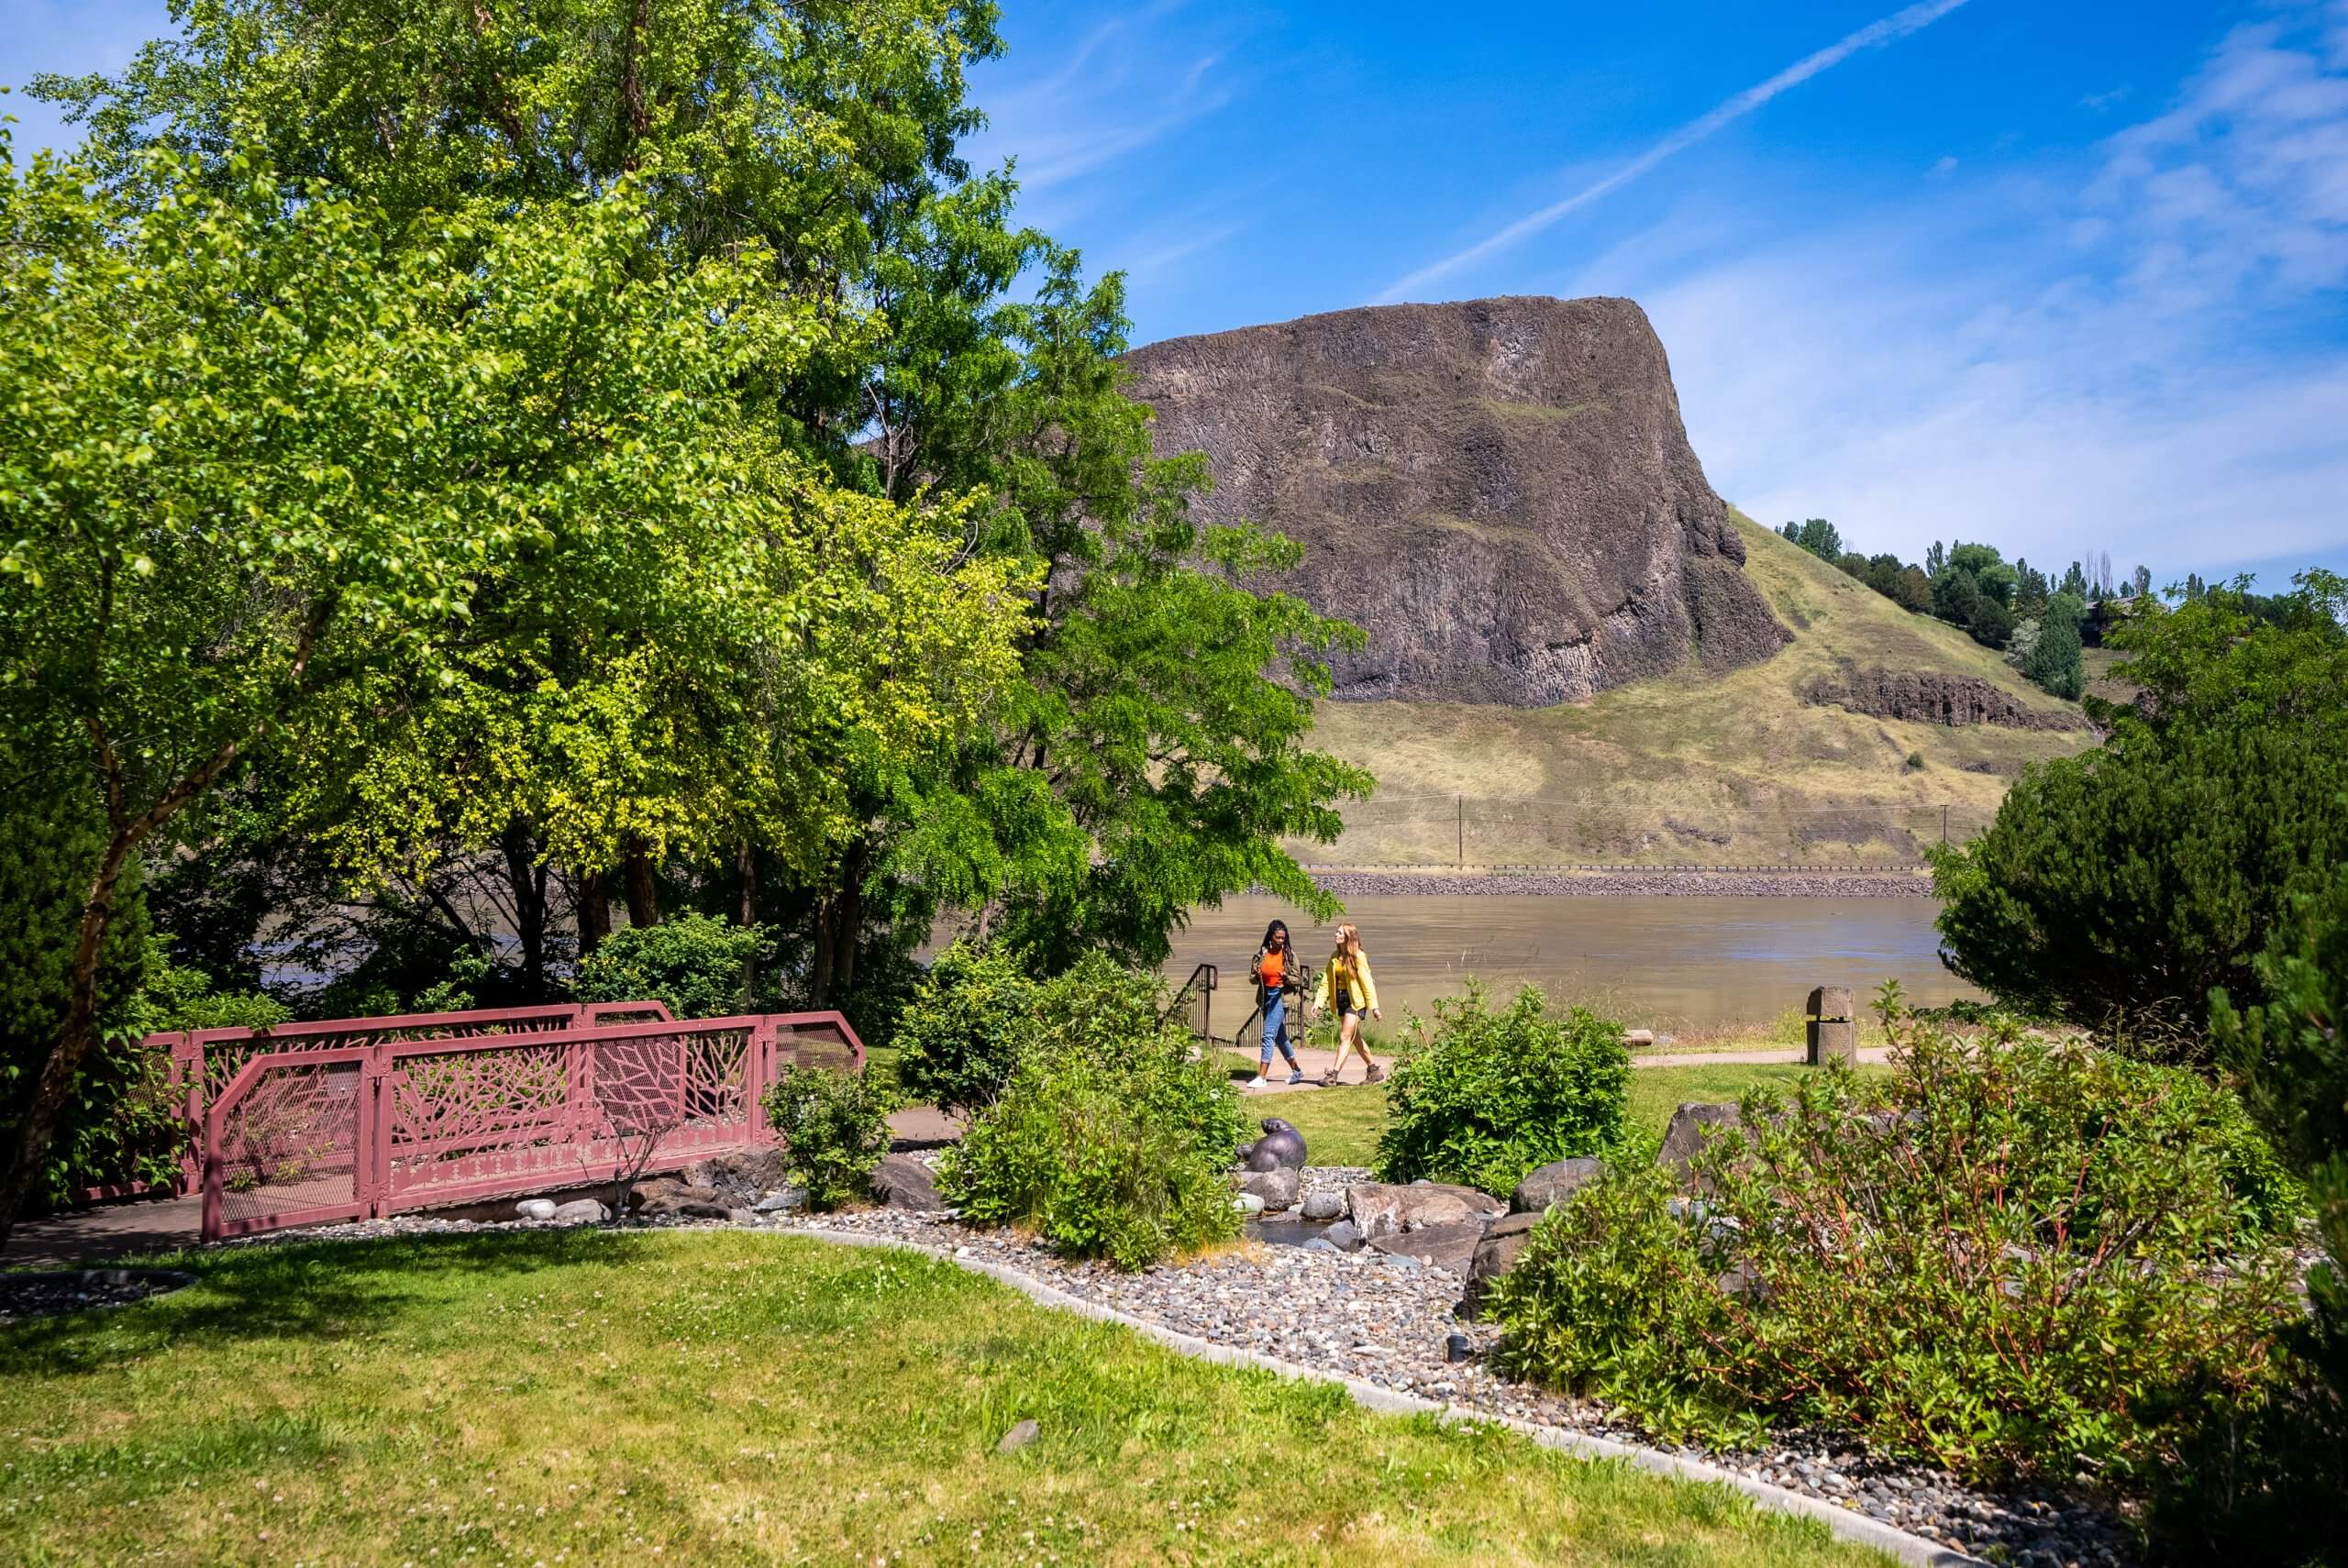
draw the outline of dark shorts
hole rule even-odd
[[[1360,1002],[1348,989],[1341,988],[1335,994],[1335,1010],[1342,1017],[1348,1016],[1360,1017],[1365,1010]]]

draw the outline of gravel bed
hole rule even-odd
[[[1390,895],[1632,896],[1878,897],[1931,898],[1930,878],[1919,874],[1773,869],[1740,870],[1526,870],[1434,873],[1366,871],[1312,872],[1312,880],[1324,890],[1340,898]]]
[[[1767,1450],[1737,1453],[1662,1443],[1598,1403],[1556,1396],[1486,1370],[1497,1331],[1454,1316],[1464,1281],[1446,1270],[1368,1251],[1336,1253],[1258,1244],[1127,1275],[1100,1263],[1067,1261],[1016,1232],[964,1228],[950,1215],[874,1209],[820,1215],[762,1215],[755,1229],[824,1231],[922,1242],[958,1256],[1007,1265],[1074,1296],[1182,1333],[1454,1405],[1675,1452],[1829,1502],[1930,1540],[2025,1568],[2131,1568],[2140,1561],[2132,1531],[2096,1500],[2036,1487],[1996,1491],[1965,1484],[1944,1472],[1877,1458],[1831,1434],[1781,1430]],[[243,1237],[221,1245],[566,1227],[552,1221],[485,1221],[409,1215]],[[1358,1167],[1307,1166],[1301,1191],[1340,1191],[1370,1174]],[[712,1220],[670,1220],[637,1223],[662,1228],[740,1228]],[[1447,1361],[1446,1339],[1465,1335],[1470,1354],[1464,1364]]]
[[[0,1325],[94,1309],[121,1306],[184,1287],[190,1276],[163,1270],[103,1269],[0,1275]]]

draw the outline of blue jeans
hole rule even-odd
[[[1264,1005],[1260,1055],[1260,1061],[1267,1068],[1270,1065],[1275,1048],[1293,1065],[1296,1058],[1284,1037],[1285,991],[1275,991]]]

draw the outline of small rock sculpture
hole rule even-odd
[[[1268,1171],[1282,1168],[1301,1169],[1306,1163],[1306,1144],[1301,1133],[1283,1119],[1264,1118],[1259,1124],[1265,1134],[1241,1153],[1241,1163],[1251,1171]]]

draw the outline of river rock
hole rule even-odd
[[[1258,1195],[1251,1192],[1242,1192],[1234,1199],[1234,1207],[1244,1214],[1252,1217],[1263,1214],[1266,1201]]]
[[[1430,1183],[1403,1186],[1376,1183],[1358,1183],[1346,1189],[1346,1212],[1367,1239],[1490,1219],[1504,1210],[1504,1205],[1476,1189]]]
[[[1363,1238],[1358,1227],[1349,1220],[1341,1220],[1329,1227],[1318,1240],[1326,1241],[1338,1251],[1347,1253],[1357,1251],[1363,1244]]]
[[[1303,1219],[1312,1220],[1324,1220],[1335,1219],[1345,1211],[1345,1201],[1342,1194],[1324,1190],[1312,1193],[1304,1197],[1301,1207]]]
[[[806,1187],[792,1186],[780,1188],[762,1197],[752,1208],[759,1213],[774,1213],[804,1208],[809,1200]]]
[[[549,1218],[557,1222],[574,1223],[581,1222],[602,1223],[609,1220],[609,1211],[604,1203],[594,1198],[581,1198],[566,1202],[556,1207]]]
[[[726,1219],[732,1207],[726,1195],[714,1188],[689,1183],[674,1176],[659,1176],[636,1184],[631,1195],[632,1203],[647,1217],[670,1217]]]
[[[892,1154],[882,1158],[869,1177],[872,1195],[887,1208],[919,1212],[934,1212],[946,1209],[929,1166],[912,1155]]]
[[[748,1226],[759,1224],[761,1217],[751,1208],[737,1207],[728,1210],[726,1217],[730,1223]]]
[[[1291,1209],[1298,1201],[1301,1180],[1301,1172],[1295,1167],[1283,1166],[1276,1168],[1253,1170],[1240,1179],[1239,1190],[1262,1198],[1266,1212],[1279,1212]]]
[[[1528,1174],[1512,1191],[1510,1209],[1516,1213],[1540,1213],[1557,1203],[1583,1185],[1601,1176],[1605,1168],[1602,1160],[1586,1157],[1564,1159],[1545,1165]]]
[[[523,1219],[533,1220],[546,1220],[554,1219],[558,1207],[551,1199],[540,1198],[527,1198],[519,1201],[515,1205],[515,1212]]]
[[[1259,1123],[1264,1135],[1240,1152],[1240,1163],[1251,1171],[1267,1171],[1282,1168],[1300,1169],[1306,1164],[1306,1144],[1301,1133],[1282,1118],[1264,1118]]]
[[[685,1166],[680,1174],[687,1184],[705,1187],[747,1202],[782,1185],[787,1176],[787,1158],[781,1150],[771,1147],[755,1147],[721,1154]]]
[[[1704,1130],[1709,1127],[1741,1127],[1741,1112],[1736,1103],[1680,1103],[1670,1120],[1658,1155],[1658,1164],[1675,1167],[1684,1175],[1691,1158],[1700,1147]]]
[[[1519,1210],[1497,1220],[1485,1231],[1475,1250],[1467,1272],[1468,1283],[1462,1301],[1466,1315],[1472,1317],[1479,1310],[1492,1282],[1512,1267],[1545,1212]]]
[[[1486,1230],[1480,1219],[1434,1226],[1376,1238],[1368,1242],[1370,1250],[1390,1257],[1407,1257],[1434,1267],[1441,1267],[1465,1275]]]

